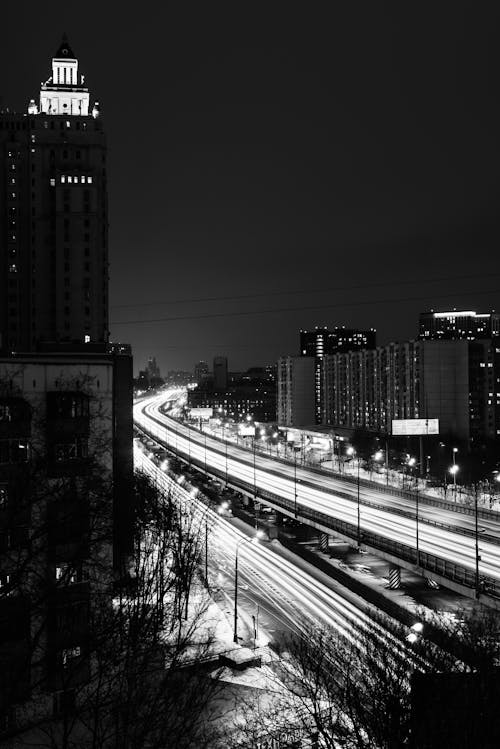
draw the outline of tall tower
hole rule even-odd
[[[52,75],[41,87],[38,105],[32,98],[25,113],[0,112],[0,204],[6,208],[0,213],[0,351],[3,355],[85,343],[106,344],[108,340],[108,233],[106,167],[106,142],[97,102],[90,108],[89,92],[78,69],[78,61],[64,36],[52,62]]]

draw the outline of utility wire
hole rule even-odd
[[[223,312],[205,313],[164,317],[157,318],[115,321],[110,324],[115,325],[147,324],[152,323],[207,319],[235,317],[302,311],[307,311],[373,305],[401,303],[434,299],[436,294],[432,295],[386,299],[376,299],[357,301],[349,301],[330,304],[321,304],[302,306],[296,306],[243,311]],[[455,292],[451,294],[439,295],[440,299],[447,298],[456,298],[466,296],[482,295],[486,293],[493,294],[500,294],[500,289],[482,290]]]
[[[176,299],[172,300],[131,304],[111,305],[111,309],[120,309],[159,306],[188,303],[238,300],[271,296],[284,296],[293,294],[296,295],[327,293],[342,291],[348,292],[354,290],[392,286],[396,286],[425,284],[459,280],[468,280],[484,278],[491,278],[500,277],[500,273],[483,274],[463,275],[439,277],[427,279],[405,279],[397,281],[374,283],[350,286],[334,287],[320,289],[276,291],[249,293],[251,294]]]

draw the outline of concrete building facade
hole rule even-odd
[[[436,418],[440,419],[440,432],[466,440],[493,439],[500,435],[500,351],[492,341],[442,340],[427,341],[421,340],[390,344],[372,351],[361,351],[325,356],[323,363],[324,391],[324,420],[326,424],[349,428],[364,428],[375,432],[390,433],[393,419]]]
[[[279,358],[277,368],[277,415],[278,425],[285,426],[305,427],[313,425],[316,420],[315,379],[316,373],[316,361],[314,357],[307,357],[303,356],[297,357],[288,356]]]
[[[300,330],[300,356],[314,357],[315,361],[315,420],[318,424],[322,423],[324,411],[323,398],[324,387],[323,382],[323,358],[328,355],[358,350],[376,348],[376,333],[374,329],[367,330],[349,329],[342,326],[331,329],[324,327],[317,327],[313,330]]]

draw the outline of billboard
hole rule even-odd
[[[196,407],[190,409],[190,418],[198,420],[207,420],[213,416],[213,407]]]
[[[241,424],[238,429],[238,432],[240,436],[255,436],[255,426],[253,425],[250,426]]]
[[[395,436],[408,436],[431,435],[439,435],[439,419],[408,419],[406,420],[392,420],[392,434]]]

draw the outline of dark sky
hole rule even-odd
[[[135,3],[131,10],[113,3],[11,3],[2,12],[3,31],[0,49],[0,92],[4,104],[21,110],[49,75],[51,58],[66,30],[92,93],[101,103],[108,136],[109,172],[112,338],[133,344],[136,370],[155,354],[162,368],[192,369],[196,360],[227,354],[232,370],[272,362],[281,354],[298,353],[298,329],[316,325],[376,327],[380,344],[416,335],[418,311],[432,307],[500,308],[500,267],[498,210],[499,124],[497,113],[499,21],[496,6],[470,2],[388,3],[362,2],[321,4],[325,12],[314,11],[314,4],[231,3]]]

